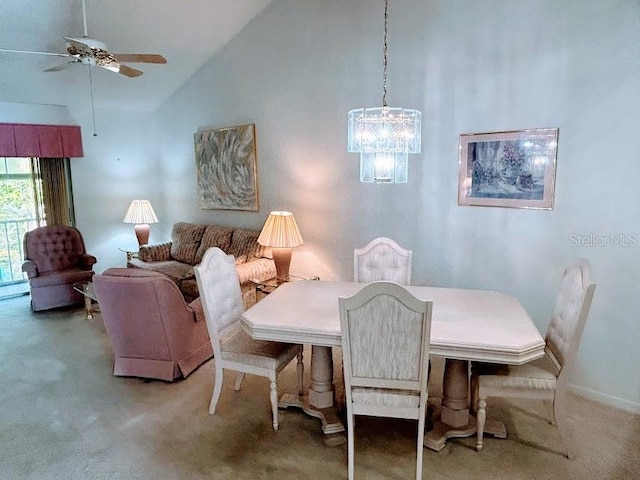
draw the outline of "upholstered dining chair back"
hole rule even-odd
[[[432,302],[417,299],[401,285],[386,281],[370,283],[351,297],[339,299],[347,414],[349,478],[354,479],[354,415],[362,415],[414,419],[418,420],[417,461],[416,479],[422,479],[422,455],[427,399],[428,365],[431,325]]]
[[[74,283],[85,283],[90,281],[94,273],[92,269],[97,257],[87,254],[83,238],[80,232],[77,228],[69,226],[43,226],[24,233],[23,248],[25,259],[22,268],[29,278],[31,297],[31,306],[34,311],[43,310],[82,303],[84,296],[73,288]]]
[[[244,306],[234,258],[217,248],[211,249],[209,255],[203,256],[202,262],[194,269],[205,314],[208,329],[214,351],[214,358],[222,358],[221,338],[232,334],[240,328],[239,319],[244,310]]]
[[[546,333],[546,353],[553,361],[559,371],[559,377],[564,377],[564,375],[574,363],[591,305],[596,286],[592,284],[590,263],[585,259],[580,259],[565,269],[560,285],[552,317]]]
[[[354,281],[358,282],[367,283],[375,281],[390,281],[404,285],[410,285],[411,277],[412,251],[403,248],[390,238],[384,237],[378,237],[362,248],[358,248],[354,249]]]
[[[194,267],[197,284],[214,352],[215,374],[214,388],[209,408],[209,414],[215,414],[222,389],[224,378],[223,369],[236,371],[235,391],[240,390],[245,373],[262,376],[270,379],[270,398],[272,413],[272,423],[274,430],[278,430],[278,415],[277,374],[297,356],[298,392],[302,394],[303,378],[302,345],[255,340],[242,330],[240,322],[244,306],[234,258],[217,247],[206,249],[200,264]]]

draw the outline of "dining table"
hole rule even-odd
[[[424,446],[439,452],[444,446],[448,438],[469,436],[475,433],[475,422],[469,410],[469,362],[474,361],[519,365],[543,356],[545,342],[528,313],[516,297],[491,290],[423,286],[405,286],[407,290],[419,299],[433,301],[430,343],[430,355],[445,358],[440,416],[434,427],[425,434]],[[255,339],[304,344],[311,346],[310,384],[306,395],[286,393],[280,397],[280,408],[296,407],[321,420],[323,433],[330,436],[344,431],[344,426],[334,405],[333,360],[332,347],[342,347],[338,298],[352,296],[366,284],[340,281],[304,281],[284,283],[241,315],[241,327]]]

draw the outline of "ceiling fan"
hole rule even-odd
[[[87,31],[87,21],[85,0],[82,1],[84,28],[84,34],[81,38],[65,37],[66,42],[66,53],[58,53],[1,49],[0,52],[46,55],[62,57],[68,57],[70,61],[47,69],[44,72],[53,72],[62,70],[75,64],[80,64],[101,67],[128,77],[137,77],[143,74],[143,71],[127,66],[122,63],[142,63],[167,64],[166,58],[158,54],[124,53],[114,54],[109,52],[103,42],[89,37]]]

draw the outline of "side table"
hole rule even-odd
[[[307,277],[298,276],[294,275],[290,275],[285,282],[280,281],[276,278],[272,278],[267,280],[262,281],[255,279],[251,280],[255,287],[256,295],[256,302],[262,299],[267,295],[271,293],[279,286],[283,283],[287,282],[296,281],[317,281],[321,279],[317,276]]]
[[[93,308],[92,303],[93,301],[97,302],[97,298],[93,284],[94,283],[88,282],[77,282],[79,283],[74,283],[73,288],[77,291],[83,295],[85,304],[85,319],[93,319]]]
[[[118,250],[126,254],[126,258],[127,264],[131,260],[135,258],[138,258],[139,251],[135,250],[130,250],[126,248],[118,248]]]

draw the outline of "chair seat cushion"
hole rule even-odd
[[[376,388],[356,387],[352,387],[352,399],[353,403],[363,405],[391,407],[396,407],[415,408],[419,407],[420,397],[418,392],[401,391],[397,390]]]
[[[479,363],[473,365],[473,373],[478,376],[479,388],[504,388],[525,389],[548,390],[555,390],[556,386],[556,377],[557,373],[552,361],[546,355],[540,359],[528,363],[523,365],[503,365]]]
[[[238,362],[264,368],[275,369],[279,366],[288,363],[300,350],[301,346],[296,344],[255,340],[242,330],[240,330],[231,337],[223,341],[222,346],[222,354],[223,360],[227,361]]]
[[[59,271],[54,271],[42,274],[36,277],[30,278],[30,284],[32,288],[36,288],[56,285],[65,284],[72,284],[78,282],[83,282],[90,281],[94,275],[94,271],[88,271],[75,268],[67,270]]]

